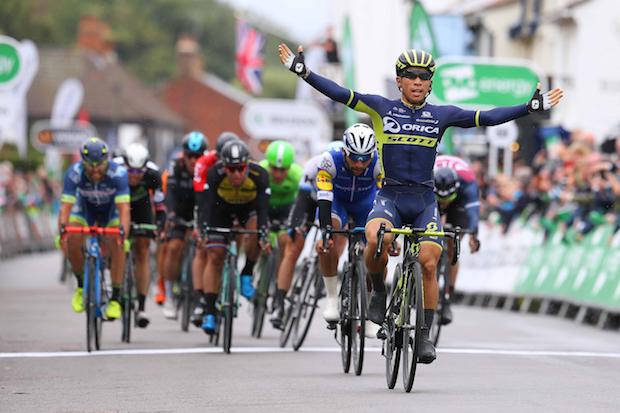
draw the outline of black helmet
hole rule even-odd
[[[443,167],[438,169],[434,172],[434,176],[435,192],[436,196],[440,199],[446,199],[450,198],[455,199],[457,191],[460,186],[459,178],[457,173],[453,168]]]
[[[395,64],[396,69],[396,73],[399,77],[402,72],[411,67],[418,67],[428,69],[434,75],[436,65],[432,55],[429,53],[422,50],[412,49],[408,49],[400,54]]]
[[[182,142],[183,150],[186,153],[197,155],[202,155],[206,151],[208,147],[207,140],[204,134],[200,132],[196,131],[192,131],[185,135]]]
[[[247,145],[243,141],[239,140],[232,140],[225,144],[221,151],[220,158],[223,162],[225,166],[231,165],[246,164],[249,159],[249,150]]]
[[[221,133],[217,139],[216,147],[216,151],[219,157],[220,155],[221,157],[221,152],[226,143],[233,140],[240,140],[240,139],[235,133],[227,131]]]
[[[82,160],[90,164],[98,164],[108,159],[108,147],[104,141],[97,137],[91,137],[84,142],[80,152]]]

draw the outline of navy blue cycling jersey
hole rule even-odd
[[[433,167],[436,155],[436,149],[446,129],[452,126],[465,128],[496,125],[527,115],[528,111],[526,104],[508,107],[501,107],[485,111],[466,110],[450,105],[441,106],[425,103],[418,107],[412,105],[401,100],[391,100],[377,95],[361,94],[340,86],[330,80],[311,72],[306,80],[311,86],[332,99],[344,104],[357,111],[367,113],[371,118],[378,145],[379,159],[386,185],[414,185],[418,184],[433,187]]]
[[[126,169],[115,162],[109,162],[108,169],[102,180],[96,183],[93,182],[87,177],[81,162],[76,162],[65,173],[63,190],[61,197],[61,202],[74,204],[78,203],[88,210],[97,211],[106,211],[114,207],[114,203],[121,203],[130,202],[130,192],[128,182],[128,177]]]

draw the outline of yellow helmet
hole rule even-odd
[[[412,49],[408,49],[401,53],[398,58],[395,64],[396,70],[396,74],[399,75],[405,70],[410,67],[419,67],[428,69],[433,75],[436,66],[432,54],[429,53],[422,50]]]

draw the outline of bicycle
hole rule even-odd
[[[83,294],[84,305],[86,312],[86,335],[87,351],[91,353],[93,346],[96,350],[100,350],[102,334],[102,323],[104,320],[102,307],[104,303],[108,301],[107,290],[103,274],[103,258],[101,253],[100,238],[103,235],[121,235],[121,240],[124,234],[120,227],[104,227],[92,226],[88,227],[68,226],[61,227],[61,236],[67,234],[86,234],[89,236],[85,253],[84,279]]]
[[[339,295],[340,301],[340,321],[328,323],[328,329],[333,329],[336,340],[340,344],[342,366],[345,373],[349,372],[352,358],[356,375],[361,375],[363,366],[365,337],[365,326],[367,306],[367,296],[366,269],[363,259],[364,245],[362,239],[365,232],[365,227],[356,227],[351,230],[328,230],[332,234],[339,234],[346,235],[349,241],[348,248],[348,258],[344,268],[342,282]],[[336,325],[341,326],[337,331]],[[338,341],[338,332],[341,337]]]
[[[225,262],[222,271],[222,277],[218,301],[217,328],[215,334],[211,336],[210,341],[218,345],[219,341],[220,332],[222,324],[224,325],[223,349],[225,353],[230,353],[232,341],[233,320],[237,315],[240,304],[240,293],[239,289],[240,283],[240,274],[237,268],[237,251],[236,236],[240,234],[260,234],[259,230],[234,229],[230,228],[210,227],[205,227],[203,231],[203,235],[214,234],[220,234],[225,236],[227,243],[226,247],[227,251]]]
[[[406,392],[410,392],[413,386],[418,358],[418,352],[421,344],[422,330],[425,326],[423,290],[423,278],[421,266],[418,260],[419,250],[419,238],[426,236],[455,238],[455,253],[453,262],[456,263],[460,252],[459,235],[459,228],[452,232],[407,227],[386,229],[385,223],[382,223],[378,232],[378,243],[375,258],[381,256],[385,232],[404,236],[403,259],[396,267],[390,290],[389,299],[382,326],[378,336],[383,339],[382,355],[386,358],[386,377],[388,389],[393,389],[397,379],[402,351],[403,384]]]
[[[252,315],[252,328],[251,335],[256,338],[261,338],[265,315],[268,311],[269,306],[267,304],[269,297],[273,297],[276,286],[276,278],[279,260],[278,234],[287,227],[279,222],[274,221],[270,226],[268,234],[268,240],[272,247],[272,251],[268,254],[262,252],[258,264],[258,275],[256,283],[256,294],[254,299]],[[272,308],[274,303],[272,302]]]
[[[285,347],[290,337],[292,337],[292,347],[296,352],[302,346],[310,327],[315,311],[318,307],[318,300],[324,296],[324,287],[322,277],[319,270],[319,258],[315,248],[311,248],[310,256],[303,258],[301,263],[297,268],[291,289],[285,300],[289,304],[285,311],[283,322],[283,329],[280,335],[280,346]],[[312,246],[315,242],[319,231],[315,231],[312,240]]]
[[[195,240],[191,235],[185,244],[182,255],[181,268],[180,276],[174,287],[173,291],[175,302],[175,315],[174,319],[178,318],[179,312],[181,315],[180,319],[182,332],[188,332],[191,314],[193,310],[193,306],[192,293],[193,289],[192,268],[192,261],[194,256],[195,246]],[[193,222],[185,220],[179,217],[174,217],[172,221],[188,230],[193,229]]]
[[[439,298],[437,307],[433,322],[430,328],[429,335],[435,346],[439,345],[438,344],[443,322],[444,310],[445,306],[451,302],[451,299],[449,291],[450,282],[449,275],[449,271],[452,264],[449,261],[448,248],[443,248],[442,253],[437,268],[437,277]],[[453,231],[456,229],[448,225],[443,225],[444,231]],[[463,229],[459,229],[460,234],[470,234],[474,231]]]
[[[133,314],[133,320],[136,320],[135,313],[137,312],[135,302],[137,295],[135,288],[134,261],[132,248],[126,254],[125,272],[123,280],[123,284],[121,296],[122,318],[122,335],[121,340],[126,343],[130,343],[131,334],[132,316]],[[132,239],[133,233],[140,231],[154,232],[157,228],[157,226],[152,224],[137,224],[131,223],[130,239]]]

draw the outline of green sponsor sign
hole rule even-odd
[[[530,99],[535,90],[539,77],[535,70],[528,66],[527,62],[513,61],[506,63],[490,59],[470,58],[447,58],[438,60],[438,65],[433,79],[432,96],[433,101],[440,104],[452,104],[475,108],[495,106],[511,106],[525,103]]]
[[[21,61],[17,43],[14,39],[4,36],[0,36],[0,87],[10,87],[17,79],[21,70]]]

